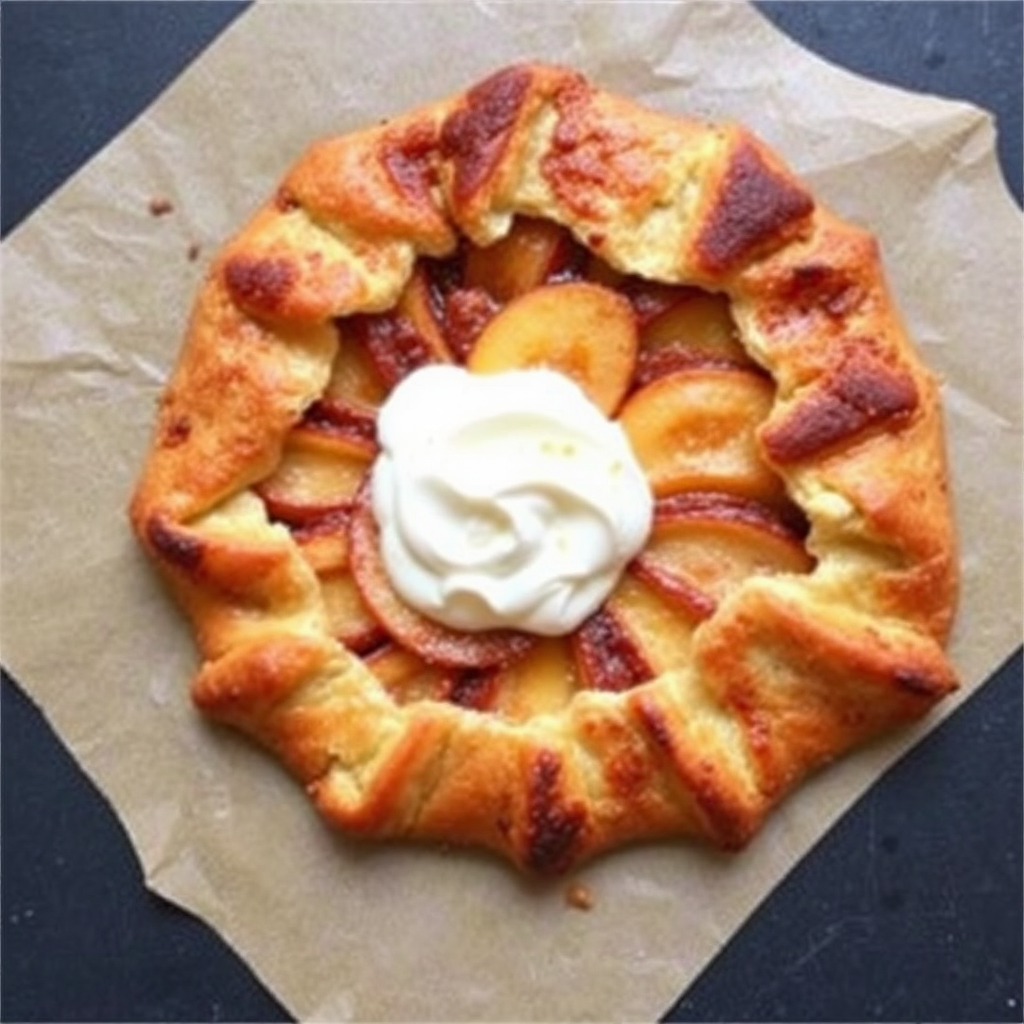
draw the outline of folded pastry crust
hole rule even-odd
[[[701,836],[724,848],[740,848],[797,780],[852,747],[924,714],[957,684],[944,648],[956,601],[957,563],[936,381],[918,360],[892,302],[872,236],[829,213],[767,147],[744,128],[667,116],[598,89],[569,68],[522,64],[504,69],[462,93],[360,132],[316,143],[291,167],[274,195],[213,261],[195,306],[180,359],[161,401],[154,438],[130,509],[134,530],[194,624],[202,661],[191,690],[199,709],[246,732],[277,754],[327,817],[351,833],[482,845],[529,871],[552,874],[626,841],[677,835]],[[523,216],[555,222],[614,269],[653,281],[687,284],[728,296],[743,345],[775,384],[771,410],[757,432],[762,454],[807,519],[812,572],[751,577],[699,624],[686,663],[620,693],[582,689],[560,710],[522,721],[439,700],[394,701],[363,658],[330,634],[320,580],[289,529],[271,520],[255,488],[277,468],[289,433],[323,392],[338,352],[338,319],[393,308],[420,258],[450,256],[465,238],[478,247],[496,242]]]

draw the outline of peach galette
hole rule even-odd
[[[315,144],[286,175],[275,194],[213,262],[199,296],[130,513],[138,535],[193,621],[202,659],[192,692],[200,709],[247,732],[279,755],[328,818],[352,833],[487,846],[533,872],[559,872],[614,844],[672,835],[700,835],[725,848],[740,848],[798,779],[854,745],[920,716],[956,685],[944,648],[958,583],[936,383],[915,354],[887,292],[874,239],[830,214],[765,145],[744,129],[667,116],[597,89],[570,69],[525,64],[502,70],[463,93],[362,131]]]

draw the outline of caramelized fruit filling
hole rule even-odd
[[[394,310],[339,320],[340,348],[328,386],[290,434],[277,470],[257,487],[271,518],[288,526],[321,582],[331,629],[338,640],[360,656],[397,703],[438,699],[519,721],[562,708],[578,689],[622,691],[686,663],[694,631],[736,587],[752,575],[809,572],[814,564],[804,545],[803,519],[760,454],[755,432],[773,402],[773,384],[742,347],[726,298],[688,286],[659,284],[620,274],[578,245],[565,230],[546,222],[518,219],[505,239],[485,249],[466,244],[449,260],[421,259]],[[431,363],[457,363],[478,374],[544,366],[569,376],[604,413],[621,424],[655,496],[654,524],[646,545],[627,567],[608,599],[574,631],[564,637],[542,637],[503,628],[463,633],[406,606],[394,590],[380,556],[379,535],[365,484],[378,453],[375,414],[395,385],[415,369]]]

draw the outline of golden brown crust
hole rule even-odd
[[[936,382],[918,361],[889,298],[874,240],[828,213],[764,145],[743,129],[665,116],[596,89],[570,69],[524,64],[505,69],[464,93],[371,129],[314,145],[287,174],[277,193],[215,260],[196,305],[180,360],[162,400],[153,445],[131,506],[133,527],[195,624],[203,661],[192,695],[204,712],[244,730],[279,754],[326,816],[352,832],[480,844],[535,872],[557,872],[620,842],[666,835],[701,835],[728,849],[744,845],[774,803],[809,771],[875,734],[921,716],[956,683],[943,649],[956,601],[957,567]],[[519,723],[429,699],[398,705],[360,659],[328,634],[323,594],[293,535],[270,520],[252,488],[278,465],[286,435],[323,391],[338,347],[335,318],[393,307],[418,258],[452,253],[461,235],[482,246],[503,236],[515,216],[540,217],[566,226],[580,243],[618,270],[657,281],[686,283],[729,295],[745,347],[776,383],[774,405],[759,434],[763,453],[807,518],[815,569],[804,575],[752,579],[706,614],[694,632],[690,664],[621,693],[581,691],[560,712]]]

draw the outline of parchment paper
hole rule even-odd
[[[212,923],[300,1019],[426,1020],[649,1019],[660,1016],[779,880],[880,773],[984,680],[1021,639],[1020,568],[1021,218],[997,171],[990,117],[976,109],[869,84],[804,53],[743,4],[480,3],[369,5],[262,3],[244,14],[157,102],[13,235],[3,248],[3,633],[5,665],[45,712],[78,761],[106,793],[137,847],[149,886]],[[780,150],[826,203],[879,234],[897,297],[927,360],[943,374],[964,556],[963,602],[953,649],[965,687],[928,723],[847,759],[800,789],[741,857],[724,857],[681,842],[627,851],[595,863],[580,875],[597,899],[589,914],[566,909],[561,887],[528,884],[491,858],[424,848],[359,848],[325,828],[277,764],[236,736],[203,723],[187,702],[187,684],[195,665],[191,636],[128,535],[124,510],[148,441],[157,394],[172,363],[204,264],[218,243],[239,226],[313,137],[342,132],[466,86],[498,66],[523,57],[571,63],[601,84],[663,109],[745,121]],[[155,196],[174,204],[162,218],[148,210]]]

